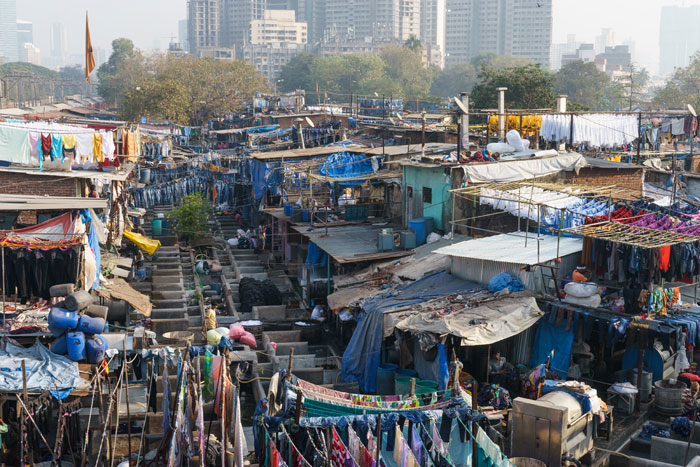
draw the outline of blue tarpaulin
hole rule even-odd
[[[477,284],[465,281],[443,272],[437,272],[418,280],[366,301],[363,306],[365,314],[358,317],[358,324],[348,345],[342,359],[341,381],[346,382],[358,381],[360,389],[364,392],[372,393],[376,392],[376,374],[380,359],[381,344],[383,339],[383,318],[384,312],[401,307],[431,300],[447,295],[465,293],[471,290],[483,288]]]
[[[570,326],[568,332],[565,318],[559,327],[545,319],[541,319],[537,329],[529,367],[533,367],[545,363],[552,350],[554,353],[550,365],[551,370],[556,371],[563,379],[567,376],[570,360],[571,349],[574,338],[574,332],[575,326]]]
[[[330,155],[325,162],[320,165],[319,172],[322,175],[333,178],[346,179],[342,181],[338,182],[341,186],[356,186],[362,184],[363,180],[346,180],[352,177],[363,177],[374,172],[371,161],[366,154],[351,153],[343,151],[338,153]]]
[[[327,257],[327,253],[319,248],[315,243],[311,242],[308,244],[307,257],[305,263],[308,267],[320,266],[326,266]]]

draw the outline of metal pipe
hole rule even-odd
[[[461,131],[459,134],[459,138],[461,142],[463,148],[468,151],[470,146],[469,145],[469,113],[464,113],[463,112],[460,119],[461,127]],[[469,100],[470,94],[467,92],[460,93],[461,100],[465,108],[469,112]]]
[[[499,139],[502,140],[505,138],[505,92],[509,88],[503,87],[497,88],[498,96],[498,119]]]

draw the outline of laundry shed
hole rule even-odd
[[[450,256],[451,260],[451,274],[462,279],[486,285],[493,276],[502,272],[508,272],[521,280],[527,289],[533,292],[553,292],[554,285],[551,280],[553,276],[560,280],[567,276],[579,264],[583,242],[581,238],[563,237],[544,235],[538,238],[536,234],[521,232],[515,232],[459,242],[439,249],[434,253]]]

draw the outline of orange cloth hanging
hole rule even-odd
[[[659,267],[660,271],[665,272],[669,270],[670,264],[670,255],[671,249],[670,245],[666,245],[668,246],[663,246],[659,248],[660,252],[660,265]]]

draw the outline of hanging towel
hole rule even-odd
[[[102,139],[102,153],[104,158],[111,159],[115,154],[115,149],[114,136],[113,132],[109,131],[101,131]]]
[[[76,145],[77,159],[83,162],[93,162],[93,133],[80,133],[76,135]]]
[[[63,150],[63,139],[61,134],[52,134],[52,138],[51,157],[52,161],[59,159],[63,162],[64,157]]]
[[[98,132],[93,133],[93,152],[96,162],[103,162],[102,145],[102,135]]]

